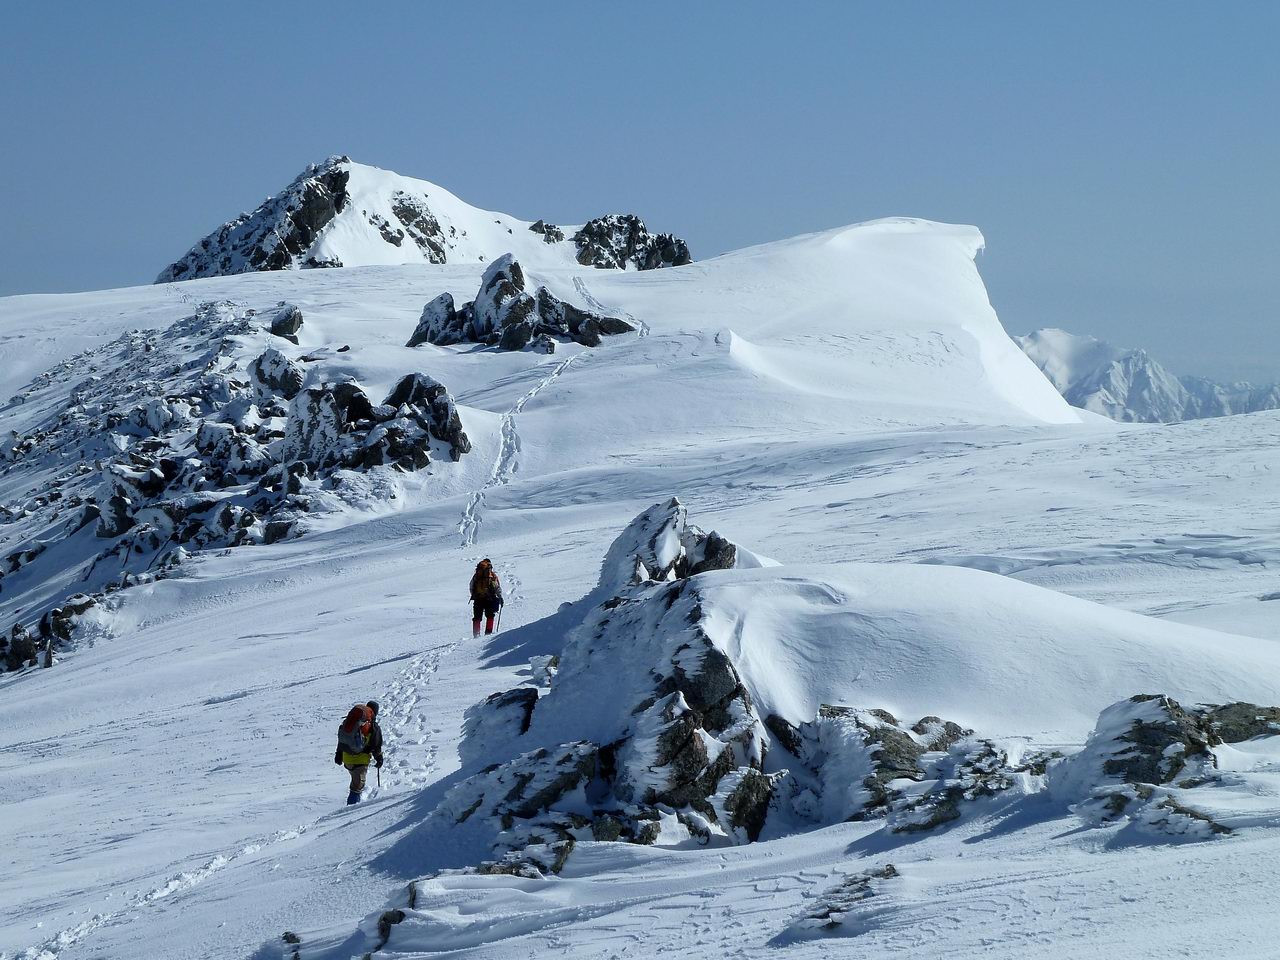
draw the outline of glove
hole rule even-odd
[[[380,769],[384,764],[384,759],[381,755],[375,758],[375,768]]]
[[[339,749],[335,754],[334,760],[335,764],[341,765],[342,761],[341,750]]]

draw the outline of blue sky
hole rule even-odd
[[[1280,72],[1275,64],[1280,5],[1268,3],[726,3],[269,3],[5,4],[0,42],[6,224],[0,234],[0,294],[80,290],[144,283],[215,226],[282,187],[307,164],[334,153],[434,181],[481,207],[565,223],[623,209],[688,239],[696,257],[860,220],[899,214],[978,224],[989,244],[979,263],[997,309],[1011,333],[1051,325],[1148,348],[1178,372],[1280,379]]]

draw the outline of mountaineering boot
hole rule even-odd
[[[481,620],[479,618],[472,620],[473,633],[473,637],[478,637],[480,634]]]
[[[494,633],[494,616],[490,615],[486,617],[485,630],[486,635]],[[476,628],[478,633],[479,621],[476,621]]]
[[[360,801],[360,793],[356,792],[350,792],[347,799],[346,804],[351,805],[358,804]]]

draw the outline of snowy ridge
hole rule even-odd
[[[849,226],[663,270],[598,269],[543,222],[529,255],[497,224],[486,259],[250,272],[140,288],[0,302],[0,397],[0,438],[27,451],[0,468],[0,558],[27,554],[0,594],[5,625],[70,605],[74,637],[46,668],[1,673],[0,833],[14,865],[0,877],[0,954],[26,958],[422,957],[629,956],[817,960],[841,949],[878,957],[1062,956],[1267,954],[1280,821],[1277,688],[1280,412],[1125,430],[1072,408],[1001,329],[974,265],[982,234],[970,227],[899,219]],[[67,590],[105,545],[92,524],[65,539],[61,526],[104,479],[96,467],[63,481],[61,452],[129,430],[130,453],[199,460],[195,438],[313,459],[298,537],[247,536],[232,550],[200,512],[177,577],[143,579],[78,615]],[[635,327],[592,348],[565,336],[553,355],[467,343],[406,345],[430,302],[472,300],[491,261],[508,252],[559,302]],[[380,701],[388,762],[351,810],[331,733],[352,702]],[[472,638],[466,585],[478,559],[492,557],[508,598],[499,633]],[[190,410],[206,357],[234,384],[233,397]],[[229,305],[230,343],[198,332],[204,303]],[[472,449],[454,461],[446,416],[434,383],[445,387]],[[390,463],[354,469],[347,459],[385,440],[397,442]],[[378,432],[399,390],[400,438]],[[356,383],[374,415],[349,422]],[[246,482],[193,493],[243,498]],[[123,553],[93,573],[120,576]]]
[[[650,235],[643,222],[633,216],[606,215],[580,227],[561,228],[538,221],[533,223],[473,207],[437,185],[335,156],[304,170],[287,188],[206,236],[158,276],[157,283],[259,271],[403,264],[483,263],[510,251],[533,266],[561,266],[576,263],[604,268],[647,269],[691,263],[686,244],[668,234]]]
[[[1280,384],[1257,386],[1246,382],[1223,384],[1199,377],[1175,377],[1143,350],[1125,350],[1091,337],[1073,335],[1061,330],[1045,328],[1014,339],[1072,405],[1124,422],[1169,422],[1256,412],[1280,408]]]
[[[418,903],[426,892],[463,891],[468,875],[543,880],[570,875],[582,849],[598,843],[697,849],[783,838],[852,820],[879,824],[873,847],[883,854],[921,833],[952,829],[992,811],[1016,821],[1052,797],[1096,828],[1117,822],[1146,837],[1211,840],[1231,834],[1252,791],[1267,788],[1268,776],[1220,773],[1214,747],[1262,738],[1280,742],[1280,708],[1237,702],[1186,710],[1168,696],[1134,696],[1104,708],[1083,751],[1067,759],[1043,745],[1082,736],[1099,708],[1127,684],[1162,683],[1220,700],[1228,689],[1268,695],[1280,678],[1280,665],[1267,644],[1184,628],[1179,631],[985,574],[940,568],[851,565],[832,571],[738,562],[740,547],[689,524],[684,506],[674,499],[637,516],[610,548],[594,598],[609,596],[569,635],[546,689],[531,684],[489,697],[467,711],[460,753],[466,777],[448,791],[425,821],[421,849],[492,849],[492,858],[412,882],[407,895],[362,923],[354,939],[328,930],[296,933],[280,956],[333,960],[360,949],[426,957],[445,941],[477,946],[537,928],[548,918],[540,888],[527,888],[531,917],[513,929],[494,924],[496,904],[463,921],[446,906]],[[863,900],[877,895],[888,910],[905,892],[860,873],[834,887],[772,938],[784,943],[826,930],[854,937],[867,931]],[[902,724],[882,704],[919,708],[922,698],[963,707],[969,718],[996,724],[1022,723],[1034,734],[987,739],[933,714]],[[1096,648],[1086,673],[1047,663],[1072,637],[1114,635]],[[1040,669],[1024,676],[1001,669],[1019,660]],[[936,672],[905,678],[905,664],[926,664]],[[985,637],[969,618],[1010,631]],[[875,877],[894,880],[900,871],[886,866]],[[986,644],[951,660],[947,651]]]

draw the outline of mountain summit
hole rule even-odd
[[[286,188],[210,233],[159,275],[157,283],[260,271],[387,264],[488,262],[509,251],[528,264],[553,266],[574,263],[602,268],[643,269],[691,263],[687,243],[669,234],[652,234],[636,215],[609,214],[577,227],[561,227],[539,220],[533,223],[473,207],[437,185],[354,162],[347,156],[334,156],[301,172]]]
[[[1255,412],[1280,407],[1280,384],[1259,386],[1245,382],[1225,384],[1199,377],[1175,376],[1144,350],[1120,348],[1092,337],[1076,335],[1054,328],[1044,328],[1014,339],[1070,404],[1124,422],[1171,422]]]

